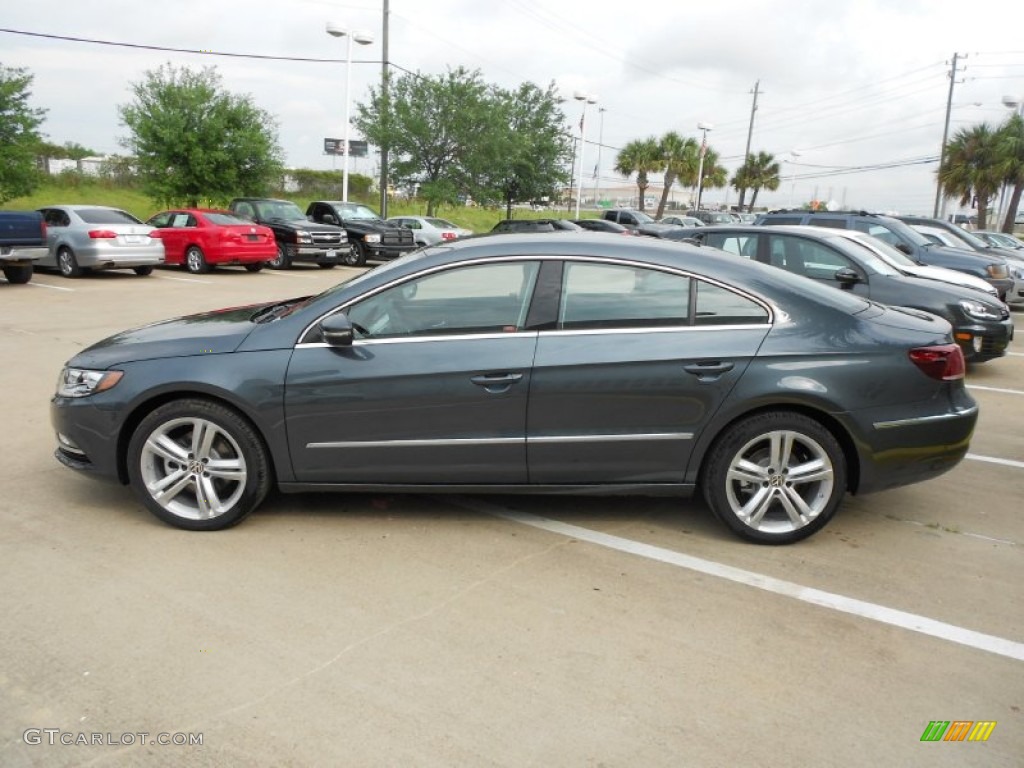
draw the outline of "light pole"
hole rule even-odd
[[[585,148],[585,124],[586,108],[588,104],[593,104],[597,103],[597,96],[578,91],[573,94],[575,99],[583,102],[583,110],[580,123],[580,142],[579,175],[578,186],[575,210],[575,218],[580,219],[580,206],[582,194],[583,180],[583,168]]]
[[[784,162],[788,162],[792,167],[790,178],[791,184],[788,208],[792,209],[794,204],[795,186],[795,179],[796,171],[795,162],[796,158],[800,157],[801,153],[796,150],[792,150],[789,152],[790,158],[782,160]]]
[[[697,125],[698,129],[702,131],[702,141],[700,150],[696,200],[696,211],[701,210],[701,203],[703,183],[703,178],[704,162],[707,149],[706,135],[708,131],[712,130],[714,126],[710,123],[700,122]]]
[[[352,45],[353,41],[361,45],[370,45],[373,41],[373,37],[369,33],[351,30],[329,21],[326,25],[326,32],[333,37],[347,37],[345,106],[344,113],[344,128],[343,147],[344,151],[343,170],[343,183],[342,198],[343,202],[348,202],[350,143],[350,108]]]
[[[607,110],[603,107],[598,107],[600,121],[597,164],[595,168],[594,189],[594,197],[595,203],[598,199],[599,195],[600,169],[602,153],[603,139],[603,130],[604,114]]]

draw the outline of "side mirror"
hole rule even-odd
[[[320,324],[320,329],[326,343],[333,347],[351,347],[354,336],[352,323],[344,313],[338,312],[322,320]]]
[[[338,219],[332,214],[324,214],[322,218],[324,223],[334,225],[338,225]]]
[[[895,247],[899,250],[908,255],[913,255],[913,251],[911,247],[905,243],[899,242]]]
[[[849,267],[842,267],[834,273],[834,279],[843,287],[849,287],[861,281],[860,275],[853,269]]]

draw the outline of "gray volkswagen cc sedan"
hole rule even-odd
[[[64,366],[50,409],[61,463],[130,485],[148,509],[166,523],[191,530],[221,530],[246,518],[275,484],[282,491],[641,494],[702,494],[714,514],[737,535],[762,543],[790,543],[825,526],[846,493],[865,493],[926,480],[949,470],[966,455],[978,408],[964,387],[964,359],[946,321],[926,312],[886,307],[759,263],[721,257],[717,251],[652,239],[564,233],[486,237],[430,247],[348,280],[318,295],[179,318],[115,334],[76,355]]]

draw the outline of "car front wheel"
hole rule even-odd
[[[806,538],[822,528],[832,518],[846,490],[847,470],[843,451],[833,434],[820,423],[802,414],[778,411],[757,414],[732,425],[720,437],[710,452],[702,482],[705,499],[717,517],[741,537],[758,543],[787,544]]]
[[[343,262],[348,266],[363,266],[366,262],[366,253],[364,248],[360,243],[352,242],[349,249],[343,256]]]
[[[203,399],[182,399],[160,406],[143,419],[131,437],[127,454],[130,483],[145,505],[156,517],[173,526],[190,530],[219,530],[238,524],[262,502],[270,487],[270,467],[263,441],[251,424],[235,412],[220,404]]]

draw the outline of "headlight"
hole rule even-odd
[[[964,312],[970,317],[981,320],[1002,320],[1002,314],[999,308],[976,300],[965,299],[959,301],[959,305]]]
[[[382,240],[380,234],[368,234],[363,237],[364,242],[369,243],[378,243]]]
[[[296,234],[296,241],[302,243],[312,243],[312,238],[309,232],[302,230],[297,230],[295,234]]]
[[[110,389],[118,383],[123,376],[123,371],[98,371],[64,367],[57,382],[56,392],[57,396],[73,398],[83,397]]]

